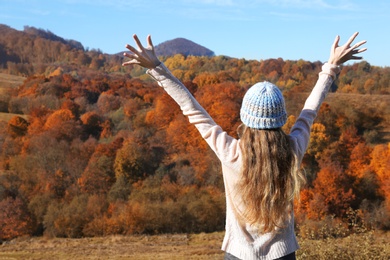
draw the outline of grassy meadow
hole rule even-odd
[[[23,85],[22,84],[26,78],[21,76],[12,75],[4,73],[0,73],[0,94],[2,93],[1,91],[2,88],[17,87],[21,85]]]
[[[0,73],[0,100],[3,95],[9,95],[10,89],[11,88],[15,88],[23,84],[25,77],[18,76],[2,73]],[[16,114],[0,112],[0,121],[5,121],[7,122],[13,117],[18,114]],[[27,115],[17,115],[23,117],[27,120]]]
[[[223,259],[224,254],[220,249],[224,233],[218,232],[207,234],[179,234],[151,235],[114,236],[76,239],[62,238],[28,237],[18,238],[0,245],[0,260],[23,259],[141,259]],[[297,259],[349,259],[353,260],[364,259],[390,259],[390,232],[371,231],[360,234],[354,234],[344,238],[329,238],[321,240],[315,240],[299,238],[301,249],[297,251]]]

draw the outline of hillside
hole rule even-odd
[[[56,35],[50,31],[41,29],[34,28],[36,27],[25,26],[23,31],[26,33],[42,38],[52,41],[56,42],[60,42],[67,45],[71,46],[71,48],[79,49],[80,50],[84,50],[84,49],[83,45],[79,42],[74,40],[67,40],[63,38]]]
[[[0,116],[0,239],[6,241],[31,236],[74,238],[140,235],[212,233],[224,230],[226,202],[220,164],[217,157],[183,114],[178,106],[140,66],[121,67],[123,56],[105,54],[98,50],[83,50],[47,31],[20,32],[5,26],[0,26],[0,112],[9,112]],[[294,207],[296,224],[302,236],[317,239],[324,238],[324,231],[329,232],[328,237],[343,237],[390,229],[389,146],[387,142],[389,126],[390,68],[377,67],[363,61],[351,65],[343,66],[330,94],[320,109],[313,128],[309,146],[302,163],[308,182],[301,194],[301,203]],[[270,59],[257,61],[218,56],[190,55],[161,56],[162,61],[183,83],[216,122],[231,136],[237,137],[237,128],[240,124],[239,112],[243,95],[248,88],[259,81],[270,81],[279,86],[284,94],[289,118],[283,129],[288,132],[302,108],[305,99],[316,83],[322,63],[297,60]]]

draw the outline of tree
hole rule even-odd
[[[239,115],[242,98],[244,94],[244,89],[240,87],[237,83],[231,82],[223,82],[225,83],[214,84],[205,86],[197,91],[196,96],[199,102],[219,125],[228,133],[233,136],[236,136],[236,130],[239,124],[240,124]],[[212,95],[209,93],[213,93]]]
[[[329,137],[327,136],[325,126],[320,123],[314,123],[312,127],[310,136],[309,145],[307,151],[304,156],[302,163],[303,166],[306,170],[306,176],[308,185],[310,186],[315,178],[319,169],[318,161],[321,160],[321,156],[327,156],[325,151],[329,143]],[[327,149],[331,149],[330,147]]]
[[[115,166],[114,164],[115,172],[116,179],[123,178],[131,183],[138,182],[136,181],[143,180],[147,176],[146,165],[151,162],[148,162],[146,156],[145,158],[146,152],[146,148],[143,144],[138,143],[133,139],[129,139],[125,141],[123,146],[117,153],[115,160]]]
[[[348,174],[355,177],[355,178],[359,179],[363,177],[365,172],[367,171],[371,160],[371,157],[372,149],[365,144],[364,142],[359,142],[351,151],[350,160],[348,168]]]
[[[9,240],[19,236],[27,235],[31,235],[33,231],[33,222],[29,212],[26,205],[20,198],[16,198],[8,197],[0,202],[0,239]]]
[[[390,142],[386,145],[379,145],[375,146],[371,154],[372,158],[370,165],[371,169],[375,172],[378,179],[380,188],[386,200],[387,207],[390,211],[390,159],[389,161],[390,155]]]
[[[68,109],[61,109],[57,110],[48,117],[44,126],[44,129],[50,132],[54,137],[58,139],[71,140],[79,134],[80,130],[79,126],[75,120],[75,117],[72,112]]]
[[[320,123],[314,123],[312,126],[310,138],[309,145],[307,152],[309,155],[314,156],[315,159],[319,159],[319,156],[320,158],[322,152],[328,144],[329,142],[329,138],[326,133],[326,129],[325,126]]]
[[[11,118],[8,123],[8,133],[13,137],[24,136],[27,132],[29,123],[25,119],[19,116],[15,116]]]
[[[347,185],[351,182],[338,165],[329,165],[322,168],[313,183],[313,187],[312,191],[313,195],[313,199],[310,203],[310,207],[308,216],[315,216],[316,219],[320,216],[329,215],[333,214],[338,217],[343,217],[349,207],[351,202],[354,200],[355,196],[350,185]]]
[[[169,95],[165,94],[164,94],[155,99],[155,109],[149,112],[148,113],[146,117],[146,122],[147,124],[151,124],[158,128],[158,129],[162,129],[166,128],[173,119],[178,113],[180,111],[177,104],[175,102]]]
[[[61,237],[78,238],[83,236],[82,232],[85,225],[89,222],[91,218],[88,214],[86,209],[88,204],[88,196],[84,194],[85,195],[75,196],[69,204],[65,203],[59,203],[54,201],[50,204],[48,208],[47,213],[44,218],[45,233],[51,236],[57,237]]]
[[[359,144],[363,140],[357,133],[357,129],[351,126],[345,129],[341,134],[338,141],[331,143],[322,153],[319,157],[318,161],[321,168],[324,166],[337,163],[343,170],[347,169],[351,159],[350,160],[351,153],[355,146]]]
[[[131,185],[128,181],[126,177],[124,175],[120,175],[120,176],[116,178],[116,181],[112,186],[108,194],[108,199],[110,202],[114,202],[117,200],[127,201],[129,194],[130,196],[131,189]]]
[[[117,151],[122,147],[123,139],[119,138],[110,143],[106,144],[99,144],[90,158],[87,166],[82,174],[78,180],[78,184],[84,192],[91,194],[106,194],[114,183],[115,181],[115,177],[114,164]]]
[[[102,125],[102,117],[94,111],[91,111],[84,114],[80,117],[80,119],[83,124],[83,128],[86,136],[90,136],[90,135],[98,139],[102,130],[101,123]]]
[[[285,124],[282,128],[285,133],[289,134],[291,129],[295,123],[296,121],[296,117],[293,115],[289,115]]]
[[[111,95],[113,94],[109,94],[106,92],[102,92],[104,93],[101,93],[98,100],[97,101],[97,105],[100,111],[104,114],[105,114],[113,110],[118,110],[121,105],[121,101],[119,96]]]
[[[108,192],[112,185],[115,181],[115,174],[113,168],[114,158],[103,155],[96,155],[91,158],[87,167],[79,179],[78,183],[84,192],[91,194],[104,194]]]

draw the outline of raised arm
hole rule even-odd
[[[312,109],[317,112],[324,99],[327,94],[332,83],[336,78],[339,71],[338,65],[340,65],[349,60],[358,60],[363,58],[354,55],[366,51],[366,48],[358,49],[361,46],[367,42],[365,41],[361,41],[351,46],[352,42],[354,41],[358,34],[356,31],[343,46],[338,46],[340,38],[337,35],[331,47],[328,63],[324,64],[320,73],[319,78],[310,95],[306,101],[304,109]]]
[[[327,63],[322,66],[322,70],[319,74],[319,77],[312,91],[306,101],[303,110],[291,130],[290,135],[296,142],[299,160],[302,158],[307,149],[310,136],[310,130],[314,120],[316,117],[319,109],[327,94],[332,83],[336,78],[340,70],[338,66],[349,60],[359,60],[363,58],[355,55],[366,51],[366,48],[358,49],[361,46],[367,42],[365,41],[361,41],[351,46],[352,43],[359,33],[355,32],[344,45],[339,46],[340,37],[337,35],[331,47],[330,56]]]
[[[150,35],[147,38],[148,45],[145,49],[142,45],[135,34],[133,37],[138,47],[138,50],[127,43],[126,48],[132,52],[123,54],[130,59],[121,65],[126,66],[135,64],[143,67],[148,68],[147,72],[179,105],[184,115],[188,117],[190,123],[192,123],[197,128],[201,135],[206,141],[219,158],[223,157],[227,160],[231,160],[237,155],[229,153],[231,147],[235,146],[237,144],[237,140],[227,135],[214,121],[183,84],[175,77],[172,74],[156,56]]]
[[[148,35],[147,40],[148,46],[144,47],[140,42],[137,35],[132,35],[138,47],[138,50],[132,46],[128,44],[125,47],[133,53],[124,53],[125,56],[131,59],[121,65],[126,66],[135,64],[149,69],[147,73],[173,98],[180,107],[184,115],[188,117],[190,122],[194,124],[199,130],[203,136],[209,128],[215,125],[215,123],[205,110],[201,106],[180,80],[173,76],[172,74],[156,56],[150,35]]]

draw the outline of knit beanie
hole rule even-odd
[[[282,127],[286,123],[287,117],[283,95],[277,86],[269,82],[260,82],[250,87],[244,96],[240,112],[240,116],[242,123],[251,128],[258,129],[272,129]]]

